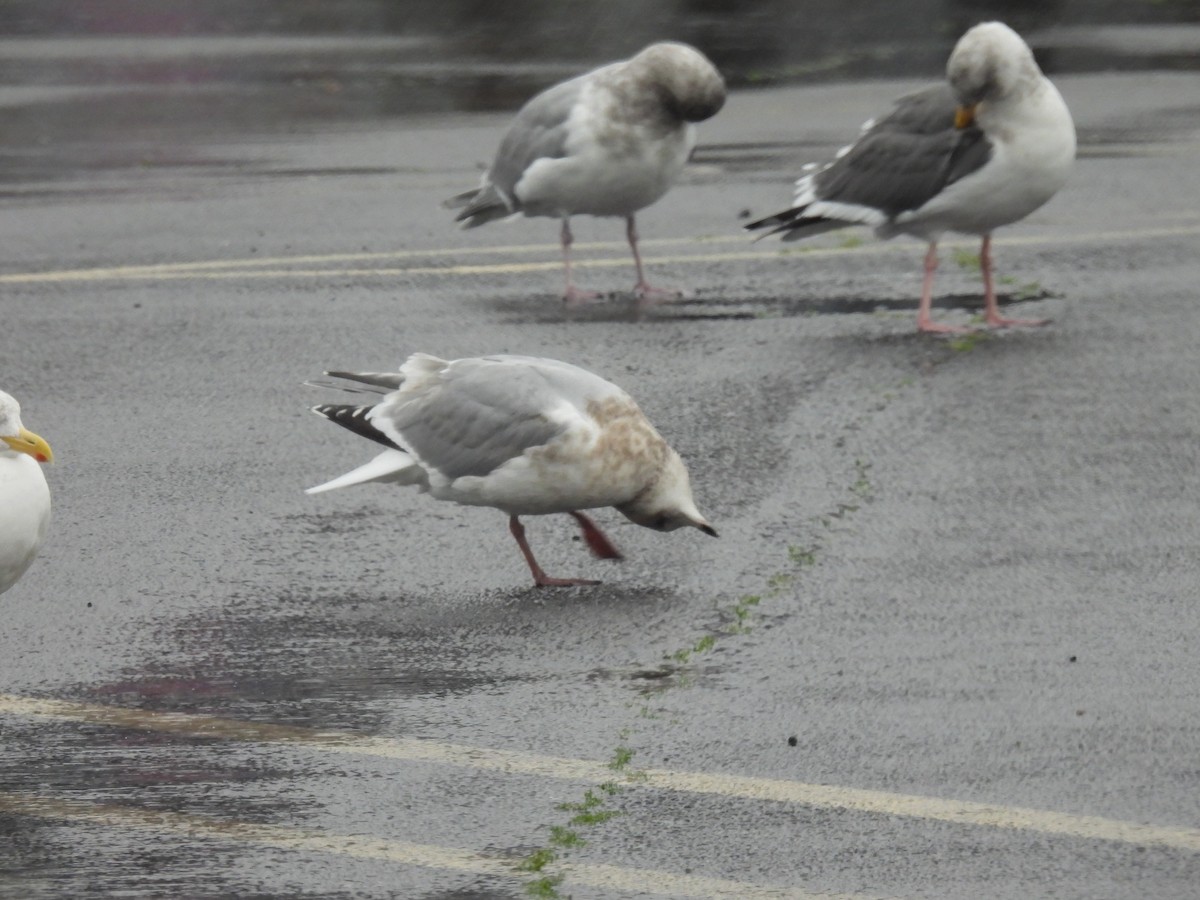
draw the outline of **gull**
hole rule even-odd
[[[480,187],[446,200],[448,208],[462,208],[456,218],[466,229],[518,214],[561,219],[560,235],[565,271],[564,299],[569,305],[596,299],[600,295],[577,288],[572,282],[570,249],[574,239],[569,224],[571,215],[623,217],[637,275],[634,293],[641,300],[680,294],[651,286],[644,277],[634,213],[658,201],[676,181],[696,144],[694,123],[713,117],[725,103],[725,85],[719,72],[703,54],[684,43],[662,42],[650,45],[629,60],[613,63],[550,87],[527,102],[504,135],[492,165],[484,175]]]
[[[39,463],[52,461],[52,453],[47,441],[22,426],[19,403],[10,395],[0,390],[0,594],[6,591],[18,580],[35,558],[47,532],[50,516],[51,503],[49,489]]]
[[[959,39],[947,63],[947,83],[900,98],[888,116],[867,122],[855,143],[841,150],[833,161],[807,167],[808,173],[797,180],[793,207],[744,226],[748,229],[771,228],[764,236],[781,232],[787,241],[854,224],[870,225],[881,239],[905,233],[928,242],[917,329],[927,332],[961,332],[969,329],[934,323],[930,315],[938,240],[946,230],[981,236],[980,265],[983,279],[986,323],[992,327],[1045,324],[1045,320],[1010,319],[1000,316],[992,279],[991,234],[995,228],[1016,222],[1042,206],[1065,185],[1077,150],[1074,123],[1060,93],[1038,68],[1030,48],[1018,34],[1002,22],[985,22],[971,28]]]
[[[617,386],[584,369],[557,360],[511,355],[446,360],[416,352],[394,373],[329,371],[327,375],[364,386],[354,389],[383,395],[369,404],[324,404],[313,407],[313,412],[387,448],[369,462],[337,478],[306,490],[310,494],[369,482],[415,486],[439,500],[495,508],[509,515],[509,528],[538,586],[597,584],[585,579],[549,577],[539,566],[527,542],[520,516],[566,513],[575,518],[591,551],[597,558],[620,559],[622,555],[595,523],[580,510],[612,506],[635,523],[664,533],[690,525],[713,537],[718,534],[695,507],[685,464],[645,417],[632,397]]]

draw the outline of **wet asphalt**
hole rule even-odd
[[[688,299],[641,312],[621,293],[634,281],[618,222],[578,220],[579,281],[616,296],[581,312],[562,309],[555,224],[539,219],[459,233],[439,201],[475,183],[507,116],[436,113],[206,133],[193,127],[80,138],[0,191],[0,348],[4,384],[55,450],[53,532],[34,568],[0,600],[0,897],[393,897],[453,900],[524,897],[1195,897],[1200,874],[1197,550],[1200,218],[1195,203],[1200,75],[1155,72],[1058,77],[1081,132],[1080,160],[1069,188],[1027,221],[1000,233],[994,251],[1010,310],[1054,319],[1048,327],[948,341],[914,333],[922,246],[847,232],[784,248],[743,239],[738,221],[776,209],[802,163],[833,150],[912,81],[738,91],[702,137],[684,183],[639,219],[653,277],[690,290]],[[535,590],[500,515],[375,486],[310,497],[301,491],[368,458],[369,446],[306,411],[331,395],[302,384],[326,368],[392,368],[415,349],[451,357],[506,351],[561,357],[625,386],[689,463],[698,504],[722,535],[656,534],[598,513],[627,560],[592,561],[566,516],[529,520],[530,540],[548,572],[604,579],[599,587]],[[944,245],[937,316],[965,324],[981,307],[969,240]]]

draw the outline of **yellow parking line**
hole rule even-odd
[[[496,255],[557,254],[555,245],[516,245],[504,247],[424,250],[206,261],[0,274],[0,284],[28,284],[139,280],[167,281],[171,280],[377,278],[495,274],[504,275],[561,270],[561,259],[532,262],[473,263],[441,266],[421,265],[403,266],[311,268],[321,264],[469,256],[484,254]],[[643,260],[646,265],[662,265],[740,261],[753,262],[804,257],[825,257],[852,253],[869,255],[908,251],[915,245],[905,242],[876,242],[853,247],[802,245],[761,250],[705,252],[647,257]],[[1048,246],[1140,240],[1200,235],[1200,224],[1113,231],[1077,232],[996,238],[996,246]],[[680,247],[748,242],[742,235],[725,237],[668,239],[642,242],[645,246]],[[572,265],[581,268],[625,267],[632,264],[626,252],[609,258],[572,260]],[[619,241],[575,245],[576,251],[626,249]],[[942,241],[943,248],[975,247],[975,238]]]
[[[0,277],[17,279],[25,277],[74,275],[82,279],[145,277],[177,273],[202,273],[226,269],[251,269],[296,265],[312,265],[446,257],[497,256],[514,256],[544,254],[562,254],[559,244],[528,244],[475,247],[441,248],[288,256],[260,257],[122,266],[34,273],[12,273]],[[647,239],[639,241],[641,247],[663,247],[730,243],[745,244],[748,238],[740,235]],[[608,241],[604,242],[579,242],[573,245],[573,252],[628,251],[627,242]]]
[[[755,777],[658,769],[641,770],[631,786],[861,812],[1058,835],[1066,837],[1117,842],[1141,846],[1159,846],[1200,853],[1200,828],[1159,826],[1105,818],[1020,807]],[[417,760],[476,769],[594,783],[617,780],[613,770],[601,762],[417,739],[362,737],[340,732],[325,732],[297,727],[177,713],[167,713],[0,694],[0,713],[232,740],[303,745],[324,751],[413,761]]]
[[[111,827],[141,829],[174,833],[190,839],[200,838],[308,852],[325,853],[486,876],[527,879],[531,876],[516,869],[516,860],[486,856],[472,851],[383,838],[345,835],[291,826],[248,823],[113,804],[101,804],[22,793],[0,793],[0,812]],[[548,864],[540,874],[565,876],[573,885],[642,892],[672,897],[760,900],[868,900],[864,895],[815,893],[788,887],[776,887],[696,875],[604,865],[566,862]]]

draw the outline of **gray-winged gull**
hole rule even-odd
[[[331,376],[357,383],[355,390],[383,394],[377,402],[366,404],[325,404],[312,408],[317,414],[387,447],[378,457],[346,474],[308,490],[313,493],[369,482],[412,485],[440,500],[499,509],[510,516],[510,528],[538,586],[595,584],[588,580],[551,578],[537,565],[518,516],[568,513],[576,519],[594,556],[619,560],[621,554],[582,509],[613,506],[634,523],[663,532],[690,525],[714,537],[716,532],[695,507],[685,465],[624,390],[584,369],[557,360],[503,355],[448,361],[416,352],[394,373],[326,372]]]
[[[889,116],[866,123],[859,138],[829,162],[815,166],[797,181],[793,207],[745,226],[749,229],[769,227],[788,241],[857,223],[872,226],[880,239],[906,233],[928,242],[917,327],[922,331],[949,332],[968,330],[933,322],[930,313],[938,241],[945,230],[980,235],[986,321],[989,326],[1040,325],[1046,321],[1003,318],[999,313],[992,280],[991,231],[1020,220],[1044,204],[1066,183],[1074,161],[1076,142],[1073,120],[1059,92],[1041,72],[1028,45],[1012,29],[1000,22],[985,22],[970,29],[959,40],[947,62],[947,83],[900,98]]]
[[[564,299],[570,304],[597,298],[597,294],[574,287],[571,274],[570,249],[573,239],[568,219],[575,214],[623,217],[638,276],[634,291],[641,300],[676,293],[652,287],[646,281],[638,246],[635,213],[659,200],[678,178],[696,142],[694,124],[714,116],[725,103],[725,86],[720,73],[702,53],[683,43],[663,42],[650,45],[629,60],[613,63],[556,85],[533,97],[517,114],[479,188],[451,197],[446,206],[462,209],[455,219],[470,228],[516,214],[559,218],[566,281]]]
[[[43,542],[49,525],[51,502],[49,489],[39,463],[52,461],[52,453],[47,441],[22,426],[19,403],[10,395],[0,390],[0,593],[7,591],[22,575],[35,558]]]

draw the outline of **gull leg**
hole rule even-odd
[[[635,264],[637,279],[634,289],[634,294],[643,304],[656,302],[667,299],[677,299],[683,296],[682,291],[653,287],[645,279],[643,266],[638,245],[638,236],[634,215],[628,215],[626,219],[627,227],[626,232],[628,241],[631,248]]]
[[[918,315],[918,331],[929,333],[959,333],[970,332],[969,328],[936,323],[932,321],[931,312],[934,276],[938,266],[937,243],[931,240],[924,261],[924,275],[922,293],[919,304]]]
[[[536,561],[525,537],[525,531],[517,516],[511,515],[509,524],[510,530],[517,543],[530,569],[537,587],[548,586],[562,586],[593,585],[601,583],[593,580],[579,579],[563,579],[547,576]]]
[[[623,556],[593,521],[583,513],[577,511],[573,511],[569,514],[574,517],[581,527],[583,535],[592,554],[596,557],[602,559],[623,559]]]
[[[573,285],[571,270],[570,248],[575,240],[569,226],[569,218],[563,217],[560,235],[565,271],[565,287],[563,299],[567,306],[574,306],[599,299],[601,294],[577,288]]]
[[[981,268],[984,285],[985,315],[986,324],[990,327],[1025,326],[1040,326],[1048,323],[1050,319],[1029,319],[1007,318],[1000,315],[993,285],[991,253],[990,245],[991,239],[989,233],[982,238],[980,257]]]

